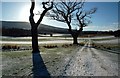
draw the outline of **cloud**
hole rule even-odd
[[[118,29],[118,26],[116,25],[108,25],[104,26],[90,26],[84,27],[84,31],[107,31],[112,30],[113,31]]]
[[[116,23],[113,23],[113,25],[118,25],[118,22],[114,22]]]

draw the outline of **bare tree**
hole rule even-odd
[[[50,1],[46,2],[42,2],[43,7],[44,9],[40,16],[38,21],[35,23],[34,19],[34,15],[33,11],[35,7],[35,0],[31,0],[32,5],[31,6],[30,11],[30,15],[29,19],[31,26],[32,41],[32,50],[33,48],[32,55],[33,67],[32,72],[33,70],[33,78],[39,78],[39,76],[50,76],[50,75],[47,69],[41,56],[39,52],[40,52],[38,46],[38,34],[37,29],[43,18],[48,11],[53,8],[53,2],[48,2]]]
[[[35,7],[35,0],[31,0],[32,5],[31,6],[30,11],[30,15],[29,19],[31,26],[32,42],[32,45],[33,53],[40,52],[38,46],[38,34],[37,29],[43,18],[47,12],[53,8],[53,2],[48,2],[50,1],[46,2],[42,2],[42,3],[44,10],[41,14],[39,20],[35,23],[34,19],[34,15],[33,11]],[[50,4],[52,5],[49,5]]]
[[[73,2],[69,0],[69,2],[65,2],[64,0],[61,0],[61,2],[58,2],[54,3],[54,6],[51,13],[50,12],[50,17],[51,17],[55,20],[63,22],[65,22],[69,28],[69,31],[71,35],[73,38],[73,44],[78,44],[78,43],[77,39],[80,33],[82,32],[83,28],[84,27],[88,25],[90,23],[91,23],[90,19],[88,19],[92,17],[90,15],[94,13],[95,13],[97,8],[94,8],[89,11],[87,11],[83,10],[84,6],[84,3],[86,3],[82,0],[80,1],[82,2],[73,1],[75,2]],[[72,26],[78,26],[76,30],[72,28],[74,27]]]

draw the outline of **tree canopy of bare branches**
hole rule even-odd
[[[55,20],[62,22],[65,22],[69,28],[69,31],[73,38],[74,39],[73,44],[78,44],[77,39],[77,38],[79,35],[81,31],[82,33],[83,27],[89,26],[87,25],[92,22],[91,21],[90,19],[92,14],[94,14],[96,12],[97,8],[92,8],[91,10],[87,11],[84,10],[84,8],[85,2],[82,0],[79,2],[77,0],[75,1],[74,2],[69,0],[69,2],[65,2],[64,0],[60,0],[60,2],[54,2],[54,4],[51,14],[50,12],[50,17],[51,17]],[[79,29],[74,30],[72,27],[74,26],[78,26]]]

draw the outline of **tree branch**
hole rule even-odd
[[[35,0],[31,0],[31,4],[32,2],[30,10],[30,15],[29,20],[33,27],[33,24],[35,24],[34,18],[34,14],[33,11],[35,7]]]
[[[53,2],[51,2],[51,6],[47,8],[45,5],[46,5],[50,2],[42,2],[44,10],[41,15],[38,21],[37,20],[37,24],[38,26],[41,22],[43,18],[47,12],[49,10],[53,8]]]

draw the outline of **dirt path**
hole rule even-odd
[[[101,50],[98,50],[94,48],[92,48],[90,44],[91,44],[91,40],[88,40],[90,41],[86,42],[85,46],[80,49],[79,50],[74,57],[73,56],[71,60],[70,58],[70,62],[66,65],[64,72],[60,75],[69,76],[118,76],[118,55],[113,53],[106,52]]]

